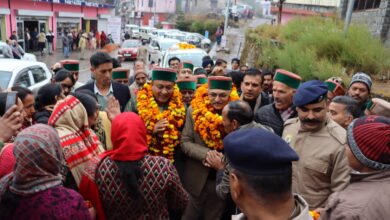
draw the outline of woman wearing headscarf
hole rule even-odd
[[[46,125],[41,124],[29,127],[18,134],[15,142],[14,153],[16,160],[16,164],[12,173],[6,176],[0,180],[0,219],[91,219],[88,209],[84,202],[83,198],[75,191],[62,187],[62,176],[60,172],[64,162],[58,135],[54,129]]]
[[[55,107],[49,120],[49,125],[53,126],[57,131],[59,135],[65,159],[75,181],[77,186],[79,185],[83,169],[90,159],[100,154],[104,151],[98,138],[94,132],[89,128],[88,115],[86,109],[76,97],[69,95],[63,100],[59,101]]]
[[[37,123],[48,124],[48,121],[51,115],[55,105],[58,101],[64,99],[65,97],[64,93],[61,86],[58,84],[47,84],[39,89],[38,92],[37,96],[35,100],[35,107],[37,112],[34,115],[34,122]]]
[[[169,219],[168,209],[183,212],[188,202],[188,194],[183,188],[176,170],[168,159],[161,157],[147,155],[148,150],[146,136],[146,128],[140,117],[134,113],[127,112],[119,115],[114,118],[112,122],[112,131],[111,135],[113,146],[113,150],[108,151],[101,155],[96,159],[91,160],[90,164],[85,171],[81,181],[79,190],[85,199],[89,200],[97,211],[97,219]]]

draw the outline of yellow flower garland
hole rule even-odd
[[[168,109],[161,112],[158,105],[153,96],[151,85],[147,82],[142,89],[138,91],[137,100],[137,106],[139,115],[145,123],[147,130],[147,142],[149,146],[149,151],[151,155],[166,157],[173,162],[174,148],[179,144],[180,136],[179,128],[181,128],[184,123],[185,117],[185,108],[183,103],[181,94],[177,86],[175,85],[172,97],[168,105]],[[168,125],[165,130],[162,138],[155,135],[153,135],[153,130],[156,123],[160,120],[165,118],[168,120]]]
[[[222,116],[215,111],[209,100],[208,95],[208,85],[204,84],[197,89],[194,98],[191,103],[193,110],[192,115],[194,122],[195,131],[199,134],[201,138],[209,148],[216,150],[223,150],[223,137],[226,135],[224,131],[222,120]],[[237,91],[235,87],[233,87],[230,95],[229,100],[230,101],[238,100],[239,98]]]

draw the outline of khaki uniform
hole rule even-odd
[[[308,202],[310,209],[324,207],[331,193],[343,190],[348,185],[350,178],[350,170],[345,152],[344,145],[346,142],[346,131],[340,126],[330,119],[328,119],[324,127],[318,131],[314,132],[300,130],[301,124],[298,118],[294,118],[286,121],[282,138],[296,151],[299,156],[299,161],[293,163],[293,192],[302,195],[304,199]]]
[[[183,185],[190,194],[190,202],[182,219],[185,220],[192,219],[196,220],[201,218],[207,220],[213,220],[218,219],[221,217],[224,207],[224,201],[217,196],[216,189],[216,171],[203,165],[203,161],[205,160],[207,152],[211,150],[206,145],[198,134],[194,130],[194,121],[192,115],[193,110],[190,106],[187,111],[185,127],[184,127],[181,138],[181,148],[184,154],[187,156],[184,167]]]
[[[307,203],[306,202],[300,195],[294,194],[295,207],[291,217],[290,216],[289,220],[313,220],[312,216],[309,213],[309,208]],[[232,216],[232,220],[247,220],[246,215],[242,213],[238,215]]]

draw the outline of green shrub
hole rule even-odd
[[[323,80],[333,76],[343,76],[344,73],[351,74],[357,71],[363,71],[372,75],[387,73],[390,69],[390,50],[384,46],[380,40],[372,36],[372,35],[365,26],[351,25],[347,36],[344,36],[343,29],[343,24],[340,20],[332,18],[312,17],[308,18],[297,18],[282,26],[263,25],[247,31],[245,44],[241,58],[243,62],[250,62],[249,58],[253,58],[253,65],[259,67],[266,65],[275,68],[283,68],[294,72],[300,75],[306,80],[316,78]]]

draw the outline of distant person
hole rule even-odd
[[[31,36],[28,28],[26,28],[25,31],[24,39],[25,43],[25,50],[27,53],[30,49]]]
[[[57,102],[65,98],[64,92],[59,84],[47,84],[40,88],[36,97],[35,102],[36,113],[34,115],[34,123],[37,123],[48,124],[49,119]]]
[[[173,57],[169,59],[168,62],[169,68],[173,69],[178,73],[179,73],[181,66],[181,60],[177,57]]]
[[[55,37],[53,32],[51,31],[53,30],[49,30],[49,31],[46,35],[46,37],[48,45],[48,53],[50,56],[53,52],[53,42]]]
[[[144,63],[148,63],[148,47],[146,46],[146,42],[144,41],[142,41],[142,46],[138,48],[137,54],[137,58],[138,60],[142,60]]]
[[[71,44],[69,40],[68,34],[67,31],[65,31],[61,39],[62,39],[63,49],[64,56],[65,58],[69,58],[69,52]]]
[[[46,40],[47,42],[46,35],[44,32],[44,29],[42,29],[42,30],[37,36],[38,48],[41,53],[41,56],[45,55],[44,54],[44,50],[46,46]]]
[[[3,46],[2,51],[4,58],[8,58],[12,59],[14,58],[12,48],[11,46],[12,40],[8,40],[7,38],[6,42],[7,43]]]
[[[35,51],[37,50],[38,46],[37,35],[38,37],[38,32],[37,28],[33,28],[35,29],[31,32],[31,40],[30,45],[32,50]]]
[[[17,41],[18,40],[17,36],[17,32],[16,31],[12,31],[12,35],[8,38],[11,40],[13,40]]]
[[[12,52],[15,59],[22,59],[25,53],[25,51],[18,45],[17,41],[13,40],[12,39],[11,46]]]
[[[221,24],[217,29],[215,35],[216,36],[217,46],[220,46],[222,38],[223,33],[224,35],[223,31],[222,26]]]
[[[80,50],[80,60],[84,60],[85,58],[85,51],[87,47],[88,43],[88,36],[86,32],[83,32],[81,35],[79,42],[78,47]]]
[[[231,70],[234,71],[239,71],[240,61],[241,60],[237,58],[233,58],[231,61]]]
[[[106,46],[107,41],[107,37],[104,31],[102,31],[100,36],[101,42],[101,48],[104,48],[105,44]]]

